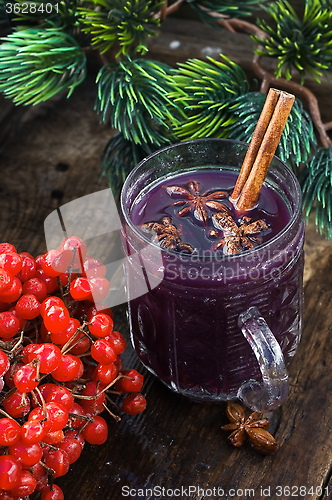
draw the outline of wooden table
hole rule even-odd
[[[297,353],[290,366],[290,393],[282,407],[271,416],[271,429],[281,447],[273,456],[264,457],[247,446],[235,450],[227,441],[227,434],[220,429],[226,423],[225,404],[197,404],[173,394],[142,367],[129,344],[123,359],[125,368],[134,367],[146,375],[143,391],[148,401],[147,410],[138,417],[124,416],[118,424],[106,415],[110,430],[108,442],[101,446],[86,445],[82,456],[71,468],[69,473],[56,481],[64,490],[66,500],[83,500],[151,498],[209,499],[290,498],[323,499],[332,498],[331,468],[332,464],[332,376],[330,368],[332,364],[332,245],[315,232],[314,225],[311,221],[306,232],[305,301],[303,336]],[[107,187],[106,179],[100,181],[100,155],[111,133],[109,127],[99,124],[99,119],[93,110],[96,89],[92,72],[69,100],[62,98],[33,109],[13,109],[1,100],[1,114],[7,117],[2,129],[4,142],[0,155],[1,167],[0,202],[0,240],[15,244],[18,250],[37,255],[46,251],[43,224],[47,215],[63,204]],[[116,328],[129,338],[124,305],[114,308]],[[153,496],[141,493],[144,488],[155,488]]]

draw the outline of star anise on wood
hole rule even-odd
[[[223,213],[217,213],[212,216],[212,220],[215,227],[223,232],[224,234],[222,239],[213,246],[214,250],[218,250],[221,246],[225,254],[235,254],[245,250],[253,248],[262,242],[262,238],[258,236],[261,232],[269,229],[269,227],[264,220],[261,219],[254,221],[248,217],[244,216],[236,223],[230,215]],[[211,230],[209,234],[212,236],[218,236],[218,232]]]
[[[155,234],[151,241],[159,242],[161,247],[166,249],[182,251],[190,253],[194,253],[194,248],[190,245],[183,243],[181,239],[181,234],[179,230],[173,225],[170,217],[164,217],[161,219],[161,223],[157,222],[149,222],[142,225],[141,228],[143,231]]]
[[[269,426],[269,420],[266,418],[259,418],[260,414],[257,412],[253,412],[247,417],[243,408],[243,407],[228,400],[226,414],[230,422],[230,423],[223,426],[221,428],[226,431],[232,431],[228,438],[232,445],[236,447],[242,446],[248,438],[250,443],[256,450],[265,455],[273,454],[279,447],[279,445],[273,436],[266,430]]]
[[[184,216],[192,211],[195,218],[206,225],[208,221],[208,216],[207,207],[223,213],[228,213],[229,209],[218,200],[225,199],[228,195],[226,191],[221,191],[209,192],[209,190],[200,195],[200,188],[199,183],[195,181],[192,181],[187,184],[188,189],[178,186],[165,186],[166,191],[170,196],[175,195],[179,195],[185,197],[186,199],[177,201],[171,205],[176,206],[185,205],[178,213],[179,216]]]

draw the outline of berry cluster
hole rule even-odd
[[[108,427],[104,418],[99,415],[105,410],[117,420],[121,418],[111,412],[107,405],[112,405],[130,415],[140,414],[146,408],[146,400],[140,392],[143,384],[143,376],[133,369],[123,370],[121,356],[127,345],[121,333],[113,330],[113,315],[111,310],[102,304],[109,291],[109,281],[105,278],[106,268],[99,260],[86,255],[87,249],[83,241],[74,236],[65,239],[59,250],[51,250],[35,259],[28,253],[18,253],[15,247],[7,242],[0,245],[0,500],[22,500],[36,491],[41,493],[41,500],[63,500],[63,492],[52,480],[67,473],[70,465],[80,457],[85,441],[91,444],[103,444],[108,436]],[[123,396],[120,407],[111,399],[112,395]]]

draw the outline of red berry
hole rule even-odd
[[[47,444],[54,445],[60,443],[64,438],[64,433],[62,429],[54,431],[50,431],[46,434],[45,435],[43,439],[43,442]]]
[[[112,318],[105,314],[101,313],[97,314],[92,317],[89,323],[89,329],[91,334],[96,337],[104,338],[111,333],[111,332],[113,328],[113,322]]]
[[[105,305],[101,303],[99,303],[97,307],[94,303],[91,307],[87,310],[86,315],[89,322],[94,315],[101,313],[108,315],[111,318],[113,319],[113,314],[110,308],[109,308]]]
[[[100,416],[93,417],[93,422],[89,422],[84,428],[82,432],[84,439],[91,444],[99,445],[105,443],[107,439],[108,435],[108,429],[106,421]]]
[[[13,279],[12,285],[2,293],[0,295],[0,300],[3,302],[8,303],[12,303],[17,301],[21,295],[22,293],[22,286],[21,282],[19,278],[15,276]]]
[[[41,303],[46,299],[47,293],[47,288],[45,283],[39,279],[35,277],[28,280],[23,284],[22,291],[23,294],[31,294],[35,296],[40,303]]]
[[[22,260],[19,255],[15,252],[7,252],[5,253],[1,253],[0,256],[0,268],[5,270],[12,274],[12,275],[16,275],[21,271],[22,267]]]
[[[142,389],[144,377],[135,370],[131,369],[132,370],[126,370],[121,373],[126,377],[121,378],[116,382],[115,387],[116,390],[125,393],[134,392],[138,392]]]
[[[146,400],[144,396],[142,394],[134,392],[135,393],[130,394],[126,396],[122,403],[122,408],[124,412],[130,415],[134,415],[142,413],[145,410],[146,406]]]
[[[106,278],[102,277],[95,277],[97,278],[92,278],[91,277],[90,282],[92,286],[92,294],[94,302],[98,303],[104,300],[107,296],[109,291],[109,286],[110,288],[109,282]]]
[[[72,281],[72,282],[70,286],[70,293],[73,299],[78,301],[85,300],[91,300],[92,296],[91,291],[92,291],[92,287],[89,280],[87,278],[83,277],[79,277]]]
[[[4,352],[0,350],[0,376],[2,377],[8,370],[10,366],[10,363],[8,357]]]
[[[35,490],[37,485],[37,481],[36,480],[30,472],[26,470],[22,470],[18,484],[10,492],[18,497],[27,497],[32,494]]]
[[[19,483],[21,472],[21,467],[17,459],[13,456],[9,454],[10,455],[4,455],[0,456],[0,488],[6,490],[12,490]]]
[[[29,325],[29,321],[28,321],[20,316],[17,312],[15,308],[15,306],[13,306],[8,309],[8,312],[10,312],[19,320],[20,324],[20,330],[22,330]]]
[[[105,393],[103,392],[98,391],[97,384],[95,381],[90,381],[85,384],[85,388],[83,390],[81,394],[84,396],[92,397],[95,399],[82,399],[81,402],[82,407],[91,406],[96,406],[101,405],[104,403],[105,399]]]
[[[122,354],[125,351],[126,347],[126,342],[124,338],[121,333],[113,330],[106,338],[113,346],[117,354],[118,355]]]
[[[26,445],[21,441],[9,446],[9,453],[15,457],[20,463],[24,467],[30,467],[34,465],[40,461],[43,455],[42,447],[38,443],[30,445]]]
[[[118,372],[114,364],[110,364],[104,365],[99,363],[93,375],[93,379],[97,381],[100,380],[101,383],[106,386],[110,384],[116,377]]]
[[[31,422],[39,422],[42,426],[46,435],[51,429],[52,427],[52,421],[50,416],[46,411],[46,416],[44,410],[42,407],[36,407],[29,413],[28,417],[28,421]]]
[[[41,500],[64,500],[64,495],[60,487],[55,484],[51,486],[47,485],[42,491],[41,496]]]
[[[82,361],[77,357],[68,353],[67,355],[63,355],[58,366],[52,373],[54,379],[60,382],[73,381],[78,379],[82,376],[84,371],[84,367]]]
[[[92,344],[91,349],[91,356],[99,363],[104,364],[108,364],[113,363],[116,359],[117,355],[113,347],[110,342],[102,338],[97,340]]]
[[[32,353],[40,346],[37,344],[32,343],[25,346],[21,352],[21,354],[22,360],[24,364],[29,363],[33,358],[33,356],[30,356],[30,353]]]
[[[69,344],[68,351],[70,350],[70,353],[74,355],[79,355],[84,353],[88,351],[91,345],[91,343],[90,339],[81,332],[74,341]],[[76,343],[77,339],[81,339],[77,344]],[[71,348],[70,345],[74,345]]]
[[[45,454],[44,461],[47,466],[55,471],[54,477],[59,477],[64,475],[68,472],[70,464],[66,453],[59,449],[57,450],[50,450]]]
[[[56,296],[49,296],[51,297],[47,297],[41,304],[40,309],[40,313],[43,318],[48,310],[49,309],[53,306],[58,306],[65,307],[63,300]]]
[[[118,354],[117,357],[114,363],[114,364],[116,368],[118,373],[122,373],[123,369],[123,364],[120,356]]]
[[[11,286],[12,285],[14,276],[9,272],[3,269],[0,269],[0,293],[2,293],[9,289]]]
[[[61,360],[62,355],[60,349],[52,343],[46,343],[35,346],[37,347],[33,350],[28,354],[28,359],[30,363],[34,359],[40,359],[39,370],[42,373],[50,373],[57,368]]]
[[[84,424],[85,423],[84,419],[76,418],[72,415],[77,415],[82,416],[84,415],[84,411],[81,406],[77,403],[74,403],[69,413],[71,414],[70,417],[71,427],[77,430],[81,428]]]
[[[70,436],[66,435],[62,441],[58,446],[59,449],[66,453],[70,464],[75,462],[80,456],[83,449],[83,445],[81,443],[78,439],[75,439],[74,435],[76,435],[76,431]],[[83,442],[84,445],[84,439],[82,436]]]
[[[23,284],[24,283],[31,278],[35,277],[36,273],[36,263],[34,258],[30,254],[26,252],[23,252],[18,255],[21,257],[22,261],[22,268],[20,272],[17,276]]]
[[[70,316],[67,308],[62,306],[55,305],[50,307],[45,311],[44,318],[44,324],[47,330],[53,333],[58,333],[65,329],[69,325]]]
[[[58,250],[54,249],[47,252],[43,257],[41,261],[41,266],[46,275],[50,277],[56,277],[63,273],[65,273],[70,265],[72,260],[72,256],[70,251],[64,251],[62,252]]]
[[[98,259],[91,257],[87,257],[84,262],[84,270],[85,274],[88,278],[97,277],[104,277],[106,274],[106,269],[105,265],[101,263]]]
[[[63,429],[66,425],[68,421],[68,411],[65,406],[64,407],[61,403],[51,402],[46,404],[46,408],[48,416],[48,418],[51,422],[51,427],[49,432],[54,432]]]
[[[85,243],[81,239],[76,236],[70,236],[63,241],[60,247],[61,252],[62,251],[70,249],[72,260],[75,252],[74,264],[74,268],[77,269],[82,270],[83,264],[86,254],[87,248]]]
[[[19,441],[20,435],[20,428],[19,424],[15,420],[8,418],[0,418],[0,446],[9,446]]]
[[[10,252],[17,252],[16,247],[11,244],[7,242],[2,242],[4,243],[0,243],[0,254]]]
[[[20,438],[24,445],[29,445],[39,443],[43,438],[45,434],[45,429],[39,421],[26,421],[22,426],[20,430]]]
[[[29,392],[33,390],[37,387],[39,382],[37,368],[31,364],[25,364],[16,371],[14,375],[14,383],[16,387],[20,392],[25,393]]]
[[[19,298],[16,304],[15,309],[18,315],[22,318],[27,320],[31,320],[39,316],[40,310],[40,303],[34,295],[30,294],[26,294]]]
[[[5,411],[14,418],[21,418],[25,415],[29,413],[30,407],[30,401],[29,397],[23,394],[22,392],[17,391],[11,395],[4,399],[3,403]]]
[[[72,395],[68,389],[62,386],[60,386],[54,385],[44,400],[48,403],[52,402],[59,403],[65,407],[68,411],[70,411],[73,405],[74,401],[74,399]]]
[[[50,337],[50,338],[55,344],[62,345],[66,344],[73,336],[81,325],[78,319],[74,318],[70,318],[69,322],[66,328],[58,333],[52,333]],[[74,342],[77,337],[75,337]]]
[[[16,335],[20,328],[20,322],[18,318],[12,313],[8,311],[7,311],[0,313],[0,336],[1,338],[6,340],[10,339],[14,336]]]
[[[50,294],[54,292],[58,287],[58,285],[57,278],[53,278],[46,275],[42,269],[40,268],[41,269],[37,269],[34,276],[44,283],[47,289],[47,293]]]

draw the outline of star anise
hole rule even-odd
[[[161,247],[166,249],[184,251],[190,253],[194,253],[194,248],[190,245],[183,243],[181,239],[181,234],[179,230],[173,225],[170,217],[164,217],[161,219],[161,223],[155,222],[149,222],[142,225],[141,228],[144,231],[150,233],[154,233],[153,241],[159,242]]]
[[[269,227],[264,220],[261,219],[254,221],[248,217],[244,216],[236,223],[230,215],[222,213],[217,213],[212,216],[212,220],[215,227],[223,232],[224,234],[222,239],[214,245],[214,250],[216,250],[223,246],[224,253],[229,254],[234,254],[239,253],[244,250],[250,249],[262,243],[262,239],[258,234],[269,229]],[[211,236],[218,236],[217,232],[213,230],[209,232]]]
[[[170,196],[175,195],[180,195],[185,197],[186,199],[178,201],[172,204],[174,206],[185,205],[178,213],[179,216],[184,216],[192,211],[195,218],[206,225],[208,221],[207,207],[217,210],[223,213],[228,213],[229,209],[217,200],[227,198],[227,193],[224,191],[218,191],[212,192],[206,191],[202,194],[200,194],[200,188],[199,183],[195,181],[192,181],[187,184],[188,189],[178,186],[165,186],[166,191]]]
[[[260,414],[257,412],[253,412],[248,416],[246,416],[243,407],[228,400],[226,414],[230,422],[230,423],[223,426],[221,428],[226,431],[232,431],[228,438],[232,445],[236,447],[242,446],[247,439],[256,450],[265,455],[273,454],[279,447],[279,445],[273,436],[266,430],[269,426],[269,420],[266,418],[259,419]]]

